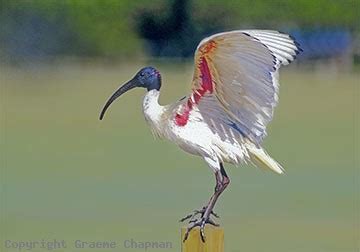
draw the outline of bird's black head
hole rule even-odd
[[[155,68],[151,67],[144,67],[135,75],[134,79],[138,79],[137,80],[139,83],[139,87],[142,87],[147,88],[148,91],[153,90],[153,89],[160,90],[161,86],[161,76],[159,72]]]
[[[131,89],[132,89],[136,87],[141,87],[145,88],[149,91],[154,89],[159,91],[161,87],[161,76],[159,72],[155,68],[151,67],[144,67],[130,80],[119,88],[119,89],[115,91],[113,95],[109,98],[101,112],[100,117],[101,121],[107,109],[115,99],[116,99],[124,93]]]

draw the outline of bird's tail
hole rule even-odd
[[[283,174],[284,170],[280,164],[276,162],[273,158],[271,158],[263,148],[259,147],[258,147],[254,144],[250,142],[249,141],[246,145],[249,155],[251,162],[255,165],[260,168],[267,169],[267,168],[279,174]]]

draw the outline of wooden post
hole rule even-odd
[[[186,231],[186,227],[181,228],[181,236],[182,252],[224,252],[224,232],[223,228],[219,227],[215,227],[211,225],[207,225],[205,228],[205,244],[201,239],[199,229],[199,227],[194,228],[189,234],[187,239],[184,243],[183,240]]]

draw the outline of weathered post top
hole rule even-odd
[[[205,244],[201,239],[199,229],[198,227],[191,230],[187,239],[184,243],[183,239],[187,229],[185,226],[181,230],[181,244],[182,252],[224,252],[224,232],[223,228],[207,225],[205,228]]]

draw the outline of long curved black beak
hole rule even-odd
[[[102,120],[107,109],[111,104],[111,103],[124,93],[138,86],[136,80],[132,79],[122,86],[117,90],[113,93],[104,106],[101,112],[100,117],[99,119]]]

